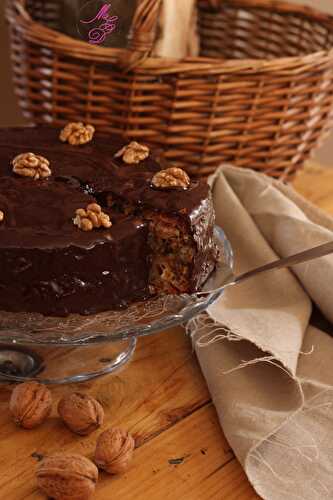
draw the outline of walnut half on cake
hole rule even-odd
[[[168,293],[190,293],[200,289],[216,265],[217,250],[213,240],[214,214],[210,189],[205,182],[190,179],[185,172],[176,168],[162,168],[145,145],[95,133],[91,141],[79,146],[61,142],[57,128],[6,128],[0,131],[0,207],[5,216],[0,225],[0,310],[38,312],[48,315],[65,316],[71,313],[90,314],[126,306],[134,301],[146,299],[153,294]],[[47,159],[51,175],[38,178],[20,176],[13,168],[13,159],[28,152]]]

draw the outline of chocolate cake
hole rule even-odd
[[[65,316],[71,313],[90,314],[125,306],[134,301],[147,298],[153,294],[170,293],[189,293],[199,290],[215,266],[217,252],[213,240],[214,214],[209,186],[204,182],[195,180],[184,186],[154,182],[163,168],[147,148],[143,148],[136,163],[125,162],[126,146],[124,140],[95,133],[90,141],[80,145],[73,145],[59,140],[59,130],[51,128],[28,128],[0,129],[0,310],[38,312],[46,315]],[[25,165],[13,169],[13,158],[31,151],[49,161],[43,165],[39,178],[26,176]],[[91,212],[98,205],[107,224],[87,222],[87,227],[79,224],[89,209],[92,222],[100,214]]]

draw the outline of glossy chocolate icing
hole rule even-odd
[[[123,139],[105,136],[96,133],[92,142],[83,146],[70,146],[59,141],[59,129],[44,128],[13,128],[0,130],[0,208],[5,214],[5,220],[0,226],[0,309],[11,311],[23,311],[40,312],[47,315],[66,315],[70,313],[88,314],[123,306],[134,300],[149,296],[148,285],[150,250],[147,242],[148,225],[140,212],[141,208],[175,215],[185,222],[196,246],[191,279],[191,291],[197,289],[207,277],[214,266],[216,256],[212,236],[214,216],[209,188],[206,183],[194,181],[188,190],[157,190],[151,186],[152,176],[161,168],[152,155],[138,165],[127,165],[113,155],[125,144]],[[11,161],[18,154],[30,151],[46,157],[50,162],[52,177],[37,181],[17,176],[12,172]],[[73,223],[74,211],[96,201],[102,205],[104,211],[110,214],[113,225],[110,229],[87,232],[80,231]],[[111,198],[138,207],[135,215],[126,216],[114,210],[109,203]]]

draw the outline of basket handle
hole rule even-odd
[[[7,16],[9,15],[11,6],[13,9],[13,11],[15,11],[17,15],[22,17],[25,21],[30,22],[31,18],[25,6],[26,0],[7,0],[5,7],[5,11]]]
[[[119,62],[122,67],[128,71],[139,65],[142,62],[149,56],[153,48],[156,37],[159,15],[163,0],[136,0],[136,8],[130,31],[128,36],[129,44],[129,49],[131,53],[130,57],[121,57]],[[218,9],[223,0],[207,0],[209,5],[213,8]]]
[[[150,54],[153,48],[156,37],[159,13],[163,0],[136,0],[136,8],[130,31],[128,36],[129,42],[129,49],[131,53],[130,57],[120,61],[127,70],[131,69],[147,58]]]

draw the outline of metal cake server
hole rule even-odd
[[[203,291],[198,293],[198,295],[204,295],[222,290],[227,287],[239,284],[260,274],[271,270],[284,268],[307,262],[333,253],[333,241],[332,241],[285,258],[280,259],[259,267],[237,276],[235,276],[231,268],[223,264],[219,265],[216,272],[206,283]]]

